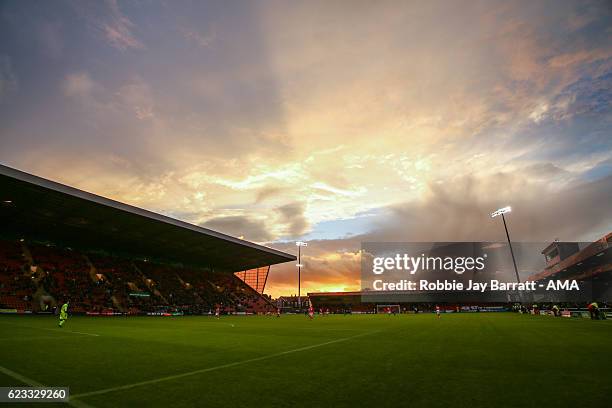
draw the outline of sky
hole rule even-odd
[[[503,226],[488,214],[499,207],[511,205],[514,211],[506,218],[515,241],[595,240],[612,230],[612,5],[605,1],[430,1],[426,2],[368,1],[40,1],[0,0],[0,163],[85,190],[295,254],[295,240],[304,240],[302,291],[359,290],[359,247],[367,241],[503,241]],[[296,267],[290,263],[271,267],[267,290],[272,296],[296,294]]]

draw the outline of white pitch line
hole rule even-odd
[[[34,380],[24,376],[5,367],[0,366],[0,372],[27,385],[31,387],[49,388],[44,385]],[[74,397],[69,397],[68,404],[77,408],[95,408],[92,406],[84,403],[80,401],[75,400]]]
[[[271,354],[259,357],[249,359],[201,369],[180,374],[168,376],[150,380],[94,391],[78,394],[73,397],[77,398],[81,398],[105,394],[117,391],[126,390],[141,386],[144,386],[177,379],[222,369],[229,368],[254,362],[257,362],[277,357],[295,353],[346,341],[359,337],[376,333],[379,331],[373,331],[352,336],[333,340],[308,346]]]
[[[26,326],[18,324],[13,324],[13,326],[17,327],[30,329],[37,330],[43,330],[57,332],[63,333],[67,333],[97,337],[101,336],[99,334],[80,332],[67,330],[58,328],[46,328],[42,327]]]
[[[214,322],[209,324],[214,325],[228,325],[232,327],[235,327],[235,324],[226,322]],[[213,326],[201,326],[207,328],[211,327],[215,327]]]
[[[0,366],[0,372],[1,372],[23,383],[33,387],[42,387],[44,386],[40,383],[34,380],[28,378],[7,368]]]
[[[99,337],[100,335],[98,334],[73,331],[62,329],[41,328],[40,328],[42,330],[46,330],[59,332],[63,332],[75,334],[84,335],[88,336]]]
[[[359,329],[343,328],[328,328],[310,327],[299,327],[301,328],[296,328],[296,330],[308,330],[327,331],[359,331]]]

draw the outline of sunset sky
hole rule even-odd
[[[359,289],[359,249],[361,241],[504,240],[503,226],[488,214],[500,206],[513,205],[508,221],[513,238],[520,241],[593,240],[612,230],[612,7],[610,2],[546,1],[421,1],[417,2],[381,1],[11,1],[0,1],[0,163],[53,180],[232,235],[294,253],[296,239],[306,240],[302,288],[306,291]],[[295,263],[272,267],[267,292],[274,296],[296,294]]]

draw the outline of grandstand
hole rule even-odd
[[[546,268],[542,271],[529,277],[529,280],[540,281],[559,275],[570,278],[584,279],[612,272],[612,267],[610,254],[612,247],[612,232],[581,249],[576,243],[568,243],[555,241],[543,250],[542,253],[546,258],[547,262]]]
[[[218,306],[224,313],[256,313],[275,309],[270,300],[263,292],[271,265],[296,260],[292,255],[96,195],[0,165],[0,222],[3,226],[0,238],[0,310],[19,312],[46,312],[68,297],[73,313],[105,314],[176,313],[197,314],[208,313]]]
[[[590,297],[595,301],[612,301],[612,231],[581,249],[579,245],[575,243],[560,242],[556,241],[547,246],[542,252],[546,259],[546,267],[541,271],[531,276],[527,279],[542,285],[553,279],[570,280],[577,280],[590,291]],[[540,301],[555,301],[549,295],[540,297]]]

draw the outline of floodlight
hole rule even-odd
[[[506,206],[497,210],[492,213],[491,212],[491,217],[493,218],[500,215],[511,212],[511,208],[510,206]]]
[[[507,239],[507,240],[511,255],[516,276],[518,284],[520,282],[520,278],[513,249],[504,214],[511,212],[511,206],[506,206],[495,211],[491,213],[491,217],[494,218],[501,215]]]

